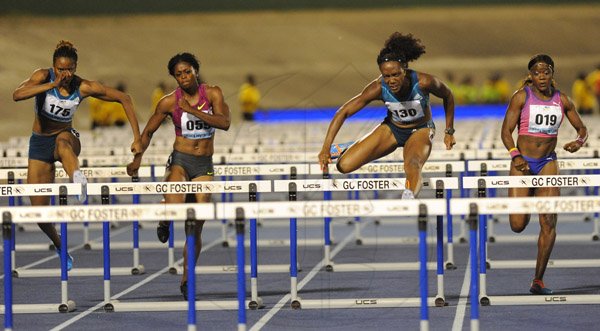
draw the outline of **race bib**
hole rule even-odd
[[[549,135],[557,135],[562,121],[563,115],[561,107],[557,105],[529,105],[530,113],[528,131],[530,133],[541,133]]]
[[[212,137],[215,131],[215,129],[204,122],[197,117],[192,114],[186,112],[182,112],[181,118],[182,136],[189,139],[204,139]],[[212,113],[212,109],[207,109],[202,112],[208,113]]]
[[[396,102],[384,102],[388,110],[392,115],[392,119],[396,122],[406,122],[408,123],[413,122],[423,117],[424,117],[424,111],[421,104],[418,100],[410,100],[412,101]]]

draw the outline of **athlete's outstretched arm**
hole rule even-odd
[[[330,147],[346,119],[359,111],[372,101],[381,98],[381,86],[378,78],[366,86],[361,93],[353,97],[338,109],[329,125],[321,152],[318,155],[318,160],[322,170],[326,168],[328,164],[332,162],[330,152]]]
[[[140,146],[140,151],[136,153],[132,162],[127,165],[127,171],[128,175],[133,176],[137,171],[141,165],[142,158],[143,154],[147,149],[150,144],[153,135],[159,127],[174,106],[175,100],[175,96],[173,92],[161,98],[159,101],[154,112],[148,121],[141,135]]]
[[[84,80],[81,85],[80,90],[82,97],[91,96],[105,101],[116,102],[120,103],[123,107],[133,132],[134,137],[134,141],[131,146],[131,150],[134,155],[140,152],[140,133],[139,124],[134,109],[133,103],[131,98],[129,95],[114,88],[105,86],[98,82]]]

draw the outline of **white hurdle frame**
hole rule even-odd
[[[437,174],[442,173],[449,178],[454,174],[458,173],[461,177],[465,170],[465,161],[428,161],[423,165],[422,174]],[[352,173],[355,174],[387,174],[391,173],[398,174],[404,174],[404,164],[401,162],[388,162],[386,163],[371,163],[364,165]],[[453,220],[452,215],[448,213],[446,216],[447,222],[447,258],[445,265],[447,269],[456,269],[454,261],[454,239]],[[311,164],[310,168],[311,174],[319,174],[327,178],[331,175],[339,175],[340,173],[337,169],[334,164],[329,164],[325,175],[318,164]],[[358,245],[364,242],[371,242],[361,237],[359,224],[355,223],[355,234]],[[447,204],[447,209],[449,209],[449,202],[452,197],[452,186],[445,189],[445,196]],[[464,159],[464,153],[458,153],[451,151],[445,151],[448,157],[459,158]],[[423,188],[436,189],[435,184],[429,181],[423,180]],[[402,240],[384,239],[385,243],[402,243]],[[405,185],[399,188],[403,189]]]
[[[239,203],[217,204],[217,218],[231,219],[236,208],[243,208],[246,217],[254,217],[262,219],[302,218],[348,217],[359,216],[373,216],[396,217],[400,212],[403,216],[416,216],[423,217],[423,208],[427,216],[446,215],[446,202],[439,199],[422,199],[420,200],[370,200],[366,201],[344,200],[318,201],[263,202],[259,204],[245,203]],[[418,298],[360,298],[321,300],[303,300],[298,296],[297,277],[294,273],[294,262],[292,257],[290,268],[290,293],[291,297],[290,302],[292,308],[297,309],[354,308],[408,307],[439,306],[440,298],[436,297]],[[420,271],[426,275],[427,267],[422,263]],[[429,325],[422,320],[421,327]],[[370,304],[364,305],[366,299]]]
[[[478,197],[485,197],[485,189],[490,188],[528,187],[532,188],[539,187],[573,187],[600,186],[600,175],[557,175],[553,176],[504,176],[482,177],[463,177],[463,187],[468,188],[478,188]],[[600,259],[582,259],[552,260],[548,260],[548,268],[592,267],[600,267]],[[530,268],[535,267],[535,260],[490,260],[486,255],[487,267],[492,268],[512,269],[521,268]],[[487,251],[487,222],[485,222],[480,230],[485,237],[485,250]],[[560,240],[568,236],[559,236],[557,233],[557,240]],[[515,234],[516,237],[520,236]]]
[[[510,171],[511,160],[469,160],[467,163],[467,171],[474,173],[478,173],[485,172],[479,175],[486,178],[488,172],[506,172]],[[560,171],[567,170],[571,171],[575,170],[596,171],[600,170],[600,162],[597,158],[593,159],[578,159],[570,158],[557,160]],[[596,241],[600,240],[600,213],[597,212],[592,214],[593,230],[591,234],[564,234],[560,236],[560,240],[579,241],[589,240]],[[503,235],[504,236],[494,235],[494,222],[488,223],[488,238],[489,242],[494,242],[498,241],[505,242],[513,242],[516,237]],[[537,236],[533,235],[526,236],[522,235],[518,237],[518,241],[522,242],[524,240],[537,241]],[[584,185],[578,187],[584,187],[595,188],[597,191],[597,186]],[[489,188],[506,188],[501,186],[494,187]],[[494,178],[497,176],[489,176],[489,178]],[[586,221],[591,219],[586,217]],[[504,156],[507,154],[504,150]],[[466,232],[463,228],[463,234]],[[573,157],[573,153],[569,156]],[[584,176],[591,176],[589,175],[581,175]]]
[[[139,220],[148,221],[162,220],[167,214],[174,221],[195,221],[189,215],[210,215],[210,219],[214,219],[215,213],[215,205],[211,203],[199,203],[197,204],[108,205],[92,206],[57,206],[0,208],[0,212],[3,216],[3,237],[7,238],[7,229],[11,229],[13,223],[38,223],[42,221],[68,223],[88,221],[106,223],[108,218],[118,222]],[[245,292],[239,293],[237,300],[199,301],[191,299],[187,301],[163,302],[122,302],[111,299],[110,280],[110,248],[108,244],[104,250],[104,293],[103,302],[105,311],[188,311],[188,330],[196,330],[195,315],[191,314],[197,310],[212,310],[235,309],[240,310],[240,321],[238,325],[238,330],[245,330],[245,308],[249,302],[242,303]],[[64,296],[64,289],[67,285],[63,283],[63,294],[61,303],[58,307],[54,304],[34,304],[12,305],[12,291],[6,301],[11,304],[8,311],[12,318],[12,313],[57,312],[67,312],[65,306],[74,309],[75,304]],[[245,283],[245,277],[242,273],[238,273],[238,279]],[[8,310],[3,304],[0,308],[2,313]],[[194,281],[194,277],[190,275],[190,280]],[[12,280],[11,275],[4,275]],[[66,266],[62,266],[64,270],[66,274]]]
[[[506,215],[512,213],[522,214],[527,213],[554,213],[558,214],[571,213],[583,213],[600,211],[600,197],[546,197],[542,200],[532,197],[524,198],[501,198],[457,199],[451,201],[450,212],[456,215],[467,215],[474,209],[478,215],[493,214],[499,214]],[[545,305],[568,304],[600,304],[600,295],[596,294],[584,295],[572,295],[568,294],[554,295],[518,295],[508,296],[504,295],[494,296],[487,295],[486,282],[486,269],[484,259],[485,255],[480,252],[479,266],[472,264],[472,268],[480,267],[479,278],[480,287],[479,294],[479,302],[483,305]],[[480,235],[479,242],[479,251],[483,251],[482,239]]]

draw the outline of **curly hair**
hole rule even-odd
[[[386,41],[377,58],[377,64],[380,65],[385,62],[392,61],[397,61],[406,65],[410,62],[415,60],[425,53],[425,46],[421,44],[421,40],[416,38],[410,33],[405,35],[399,32],[393,32]]]
[[[169,60],[168,65],[168,70],[170,75],[174,77],[174,73],[175,67],[178,63],[183,62],[190,64],[196,71],[196,72],[199,76],[199,72],[200,64],[196,57],[193,54],[186,52],[182,53],[179,53],[174,56]],[[198,75],[198,80],[200,83],[200,79]]]
[[[55,62],[58,58],[63,57],[72,59],[76,63],[78,59],[77,50],[72,42],[65,40],[60,40],[56,47],[54,52],[53,55],[53,62]]]

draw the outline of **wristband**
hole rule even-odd
[[[586,139],[578,136],[576,140],[575,141],[581,145],[579,146],[583,146],[585,143]]]
[[[520,151],[516,148],[511,148],[509,151],[509,153],[511,157],[511,159],[513,159],[517,157],[517,156],[521,156],[521,155]]]

